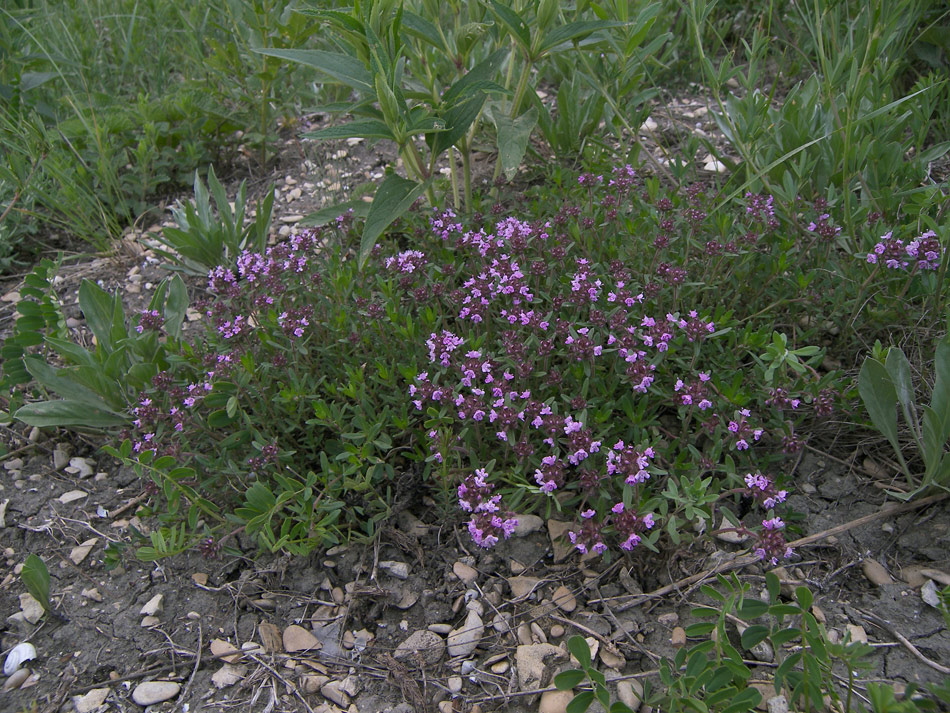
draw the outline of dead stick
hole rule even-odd
[[[788,543],[789,547],[802,547],[882,518],[900,514],[942,501],[950,497],[950,492],[927,497],[917,501],[893,506],[852,521]],[[634,598],[616,606],[618,611],[623,611],[672,592],[718,573],[734,570],[761,561],[755,555],[748,554],[737,557],[731,561],[680,580],[643,595],[626,595]],[[588,600],[588,604],[607,602],[616,602],[624,597],[619,597]]]

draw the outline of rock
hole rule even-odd
[[[258,634],[265,651],[269,653],[278,653],[283,651],[283,645],[282,636],[279,627],[269,622],[261,622],[258,627]]]
[[[882,586],[886,584],[890,584],[894,581],[883,566],[878,562],[871,558],[866,558],[862,563],[862,570],[866,578],[874,584],[878,586]]]
[[[67,504],[87,497],[88,493],[81,490],[72,490],[65,493],[58,498],[58,501],[63,504]]]
[[[859,643],[868,644],[868,639],[867,634],[863,627],[859,625],[849,624],[847,626],[847,630],[850,635],[850,641]]]
[[[91,588],[87,589],[81,589],[81,596],[85,598],[98,603],[103,601],[103,597],[99,592],[97,588]]]
[[[530,623],[531,638],[533,643],[547,643],[547,637],[537,620]]]
[[[426,665],[434,665],[442,658],[446,649],[445,641],[436,633],[426,630],[417,630],[396,647],[393,655],[396,660],[414,659],[418,653]]]
[[[679,619],[677,612],[667,612],[658,616],[657,620],[660,625],[667,626],[674,626],[678,623]]]
[[[18,303],[21,299],[20,293],[14,290],[15,291],[10,291],[4,294],[0,297],[0,301],[6,302],[12,304]]]
[[[516,516],[517,522],[512,534],[516,537],[523,537],[538,531],[542,526],[544,522],[542,518],[536,515],[528,514],[520,514]]]
[[[572,529],[573,525],[569,522],[565,522],[549,519],[547,522],[548,533],[552,544],[555,564],[565,559],[573,552],[574,548],[568,537],[567,533]]]
[[[517,638],[522,645],[530,645],[534,643],[530,626],[525,623],[521,623],[517,629]]]
[[[77,565],[81,563],[88,555],[97,543],[99,538],[92,538],[85,541],[71,550],[69,557],[72,562]]]
[[[637,712],[643,701],[643,687],[641,682],[637,679],[622,680],[617,682],[617,696],[619,700],[630,708],[633,713]]]
[[[491,665],[490,669],[493,673],[501,675],[507,673],[510,667],[510,663],[506,660],[502,660]]]
[[[507,580],[513,596],[518,600],[526,598],[530,594],[537,588],[541,581],[540,579],[534,577],[522,576],[514,576],[507,579]]]
[[[921,588],[921,599],[929,606],[940,609],[940,599],[936,583],[932,580],[928,580]]]
[[[356,697],[362,689],[362,685],[357,677],[353,675],[349,675],[341,681],[340,689],[345,693],[351,697]]]
[[[555,605],[563,611],[567,613],[573,612],[576,608],[577,604],[576,599],[570,589],[563,585],[561,585],[553,592],[552,599]]]
[[[520,690],[525,691],[543,687],[547,684],[548,672],[547,668],[549,664],[567,659],[568,655],[563,649],[549,644],[532,644],[530,645],[519,645],[516,650],[515,659]]]
[[[346,709],[349,705],[350,696],[342,690],[342,681],[330,680],[321,687],[320,691],[323,696],[335,704]]]
[[[304,692],[311,694],[319,692],[322,686],[326,684],[330,680],[327,676],[316,674],[304,674],[301,679],[301,684]]]
[[[191,575],[192,580],[197,586],[202,587],[206,586],[209,579],[207,574],[202,572],[196,572]]]
[[[74,696],[72,699],[73,705],[75,709],[75,713],[93,713],[101,707],[111,692],[110,688],[97,688],[91,690],[84,695],[80,696]]]
[[[222,639],[216,638],[210,642],[210,648],[213,655],[217,658],[227,663],[233,664],[238,663],[241,657],[240,651],[234,645],[227,641]]]
[[[788,713],[789,709],[788,702],[784,695],[780,695],[769,698],[767,701],[767,709],[768,713]]]
[[[408,579],[409,573],[409,565],[403,562],[393,561],[379,561],[379,568],[395,578],[403,580]]]
[[[93,475],[94,473],[93,467],[90,464],[85,458],[78,457],[70,458],[69,465],[69,469],[76,469],[73,474],[77,475],[80,479],[84,479]],[[68,469],[67,472],[71,472]]]
[[[716,533],[716,538],[729,544],[741,544],[745,542],[749,539],[749,535],[735,531],[735,526],[724,517],[723,518],[718,529],[726,531]]]
[[[941,570],[933,568],[925,568],[920,570],[920,574],[923,576],[933,580],[943,586],[950,586],[950,574]]]
[[[245,666],[236,666],[226,663],[223,667],[214,673],[211,678],[212,682],[216,688],[220,689],[234,685],[243,679],[245,674]]]
[[[449,691],[453,694],[457,694],[461,692],[463,684],[463,679],[459,676],[450,676],[447,681],[447,686]]]
[[[525,565],[514,559],[509,560],[509,567],[513,575],[520,575],[527,569]]]
[[[450,632],[447,638],[447,645],[449,656],[466,656],[472,653],[478,645],[485,631],[485,626],[482,619],[476,611],[470,610],[463,625],[459,628]]]
[[[158,626],[161,622],[159,618],[155,616],[144,616],[139,625],[143,628],[150,628],[156,626]]]
[[[140,615],[147,616],[155,616],[159,614],[163,611],[163,604],[164,596],[161,594],[157,594],[150,599],[140,610]]]
[[[551,627],[549,633],[551,638],[559,638],[563,636],[565,632],[565,628],[560,624],[556,624]]]
[[[37,624],[43,616],[45,611],[42,604],[35,599],[30,593],[24,592],[19,595],[20,608],[24,618],[29,624]]]
[[[68,447],[64,444],[57,444],[54,449],[53,453],[54,469],[58,471],[66,467],[69,462],[69,454]]]
[[[658,127],[657,123],[652,117],[648,117],[641,125],[639,130],[642,133],[655,131]]]
[[[5,680],[3,687],[3,691],[5,692],[18,689],[31,677],[31,671],[27,668],[20,668]]]
[[[169,681],[150,681],[139,684],[132,692],[132,698],[135,703],[144,707],[169,700],[177,696],[181,689],[181,684]]]
[[[290,625],[283,632],[282,642],[284,650],[289,653],[312,650],[321,648],[321,644],[313,633],[298,625]]]
[[[562,691],[545,691],[541,696],[538,709],[538,713],[565,713],[575,694],[571,691]]]
[[[676,648],[682,648],[686,643],[686,633],[684,628],[678,626],[673,629],[671,637],[671,644]]]
[[[607,645],[601,647],[599,654],[600,660],[608,667],[618,671],[622,670],[626,663],[625,659],[615,647]]]
[[[478,576],[478,571],[472,567],[461,562],[456,562],[453,566],[453,572],[457,578],[466,585],[470,585],[475,582]]]
[[[341,587],[337,586],[331,590],[331,597],[335,604],[340,605],[344,604],[345,598],[345,592]]]
[[[442,635],[447,635],[453,628],[451,624],[445,623],[436,623],[428,626],[427,629],[432,632]]]

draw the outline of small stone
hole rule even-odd
[[[317,674],[307,674],[302,677],[301,681],[302,687],[305,693],[313,694],[319,692],[322,686],[326,684],[330,680],[329,677]]]
[[[716,538],[729,544],[741,544],[749,539],[749,535],[743,534],[739,532],[735,531],[735,526],[724,517],[720,524],[719,529],[725,531],[716,533]]]
[[[526,570],[526,566],[520,562],[512,558],[509,562],[509,567],[511,571],[514,575],[520,575]]]
[[[439,713],[454,713],[455,709],[454,701],[448,700],[442,700],[438,705],[438,709]]]
[[[501,675],[502,674],[507,673],[510,667],[510,663],[506,660],[503,660],[491,665],[490,669],[493,673]]]
[[[139,625],[143,628],[149,628],[157,626],[161,623],[160,619],[158,617],[149,615],[151,616],[144,616]]]
[[[447,686],[449,690],[453,694],[458,694],[462,690],[463,682],[462,678],[459,676],[450,676],[447,681]]]
[[[559,638],[563,636],[565,632],[565,628],[559,624],[554,624],[550,629],[549,633],[551,638]]]
[[[403,562],[393,561],[380,561],[378,567],[390,575],[398,579],[404,580],[408,579],[409,573],[409,565]]]
[[[549,644],[518,645],[515,656],[520,690],[525,691],[531,690],[545,686],[547,682],[549,664],[567,659],[569,655],[563,649]]]
[[[941,569],[935,569],[931,566],[919,571],[923,576],[928,577],[944,587],[950,587],[950,574],[948,574]]]
[[[640,132],[643,133],[647,132],[651,132],[657,129],[658,125],[656,121],[651,117],[647,117],[647,118],[640,127]]]
[[[475,582],[478,576],[478,571],[474,568],[457,560],[453,566],[453,572],[458,579],[465,585],[470,585]]]
[[[768,713],[788,713],[789,709],[788,702],[784,695],[778,695],[772,697],[767,700],[767,709]]]
[[[26,592],[19,595],[20,609],[25,620],[30,624],[34,624],[38,623],[44,614],[43,604],[39,603],[30,593]]]
[[[88,493],[81,490],[72,490],[65,493],[58,498],[58,501],[63,504],[67,504],[88,497]]]
[[[416,654],[420,654],[424,662],[428,665],[436,664],[443,657],[446,647],[445,641],[436,633],[426,630],[417,630],[397,646],[393,654],[396,660],[414,659]]]
[[[548,533],[552,544],[555,563],[561,562],[569,556],[575,548],[568,538],[567,534],[573,527],[572,523],[559,521],[550,518],[547,522]]]
[[[827,620],[825,614],[821,608],[817,604],[813,604],[811,610],[817,621],[822,624],[825,624]]]
[[[313,633],[298,625],[290,625],[284,630],[282,640],[284,650],[289,653],[312,650],[321,648],[321,644]]]
[[[514,576],[508,578],[507,581],[514,597],[519,600],[525,598],[535,590],[541,582],[539,578],[524,576]]]
[[[20,471],[23,467],[24,463],[21,458],[14,458],[3,463],[3,469],[9,472],[12,471]]]
[[[76,475],[81,479],[89,477],[93,475],[94,471],[87,459],[79,457],[70,458],[69,465],[70,467],[76,469],[74,473]]]
[[[272,623],[262,621],[258,626],[258,634],[265,651],[269,653],[278,653],[283,651],[283,642],[280,629]]]
[[[870,557],[862,561],[862,570],[866,578],[874,584],[880,586],[893,583],[894,581],[884,567],[878,562]]]
[[[939,609],[941,604],[936,583],[932,580],[928,580],[921,588],[921,599],[930,606]]]
[[[72,699],[73,705],[75,709],[75,713],[92,713],[101,707],[111,692],[110,688],[96,688],[80,696],[74,696]]]
[[[450,632],[446,641],[449,655],[453,657],[458,656],[466,656],[472,653],[478,645],[485,630],[485,626],[481,618],[476,611],[470,610],[463,625],[459,628]]]
[[[9,691],[21,688],[31,676],[31,671],[27,668],[21,668],[16,671],[5,680],[3,687],[3,691]]]
[[[517,629],[517,637],[519,642],[523,645],[530,645],[534,643],[530,626],[525,623],[521,623]]]
[[[4,294],[0,297],[0,301],[6,302],[12,304],[18,303],[21,299],[20,293],[14,290],[15,291],[10,291]]]
[[[214,656],[227,663],[236,664],[241,658],[240,652],[234,645],[227,641],[219,638],[217,638],[211,641],[210,646],[211,651]]]
[[[545,691],[541,696],[538,709],[538,713],[565,713],[575,694],[572,690],[566,691]]]
[[[570,589],[563,585],[561,585],[553,592],[552,599],[555,605],[563,611],[567,613],[573,612],[576,608],[577,604],[576,599]]]
[[[342,681],[332,680],[326,683],[321,687],[320,691],[323,696],[335,704],[345,708],[349,706],[350,696],[342,690]]]
[[[677,612],[668,612],[663,614],[659,615],[657,619],[658,623],[664,626],[674,626],[678,623],[679,619]]]
[[[442,635],[447,635],[453,628],[451,624],[445,623],[436,623],[428,626],[427,629],[432,632]]]
[[[686,643],[686,633],[684,628],[678,626],[673,629],[671,637],[671,644],[676,648],[682,648]]]
[[[64,444],[57,444],[54,449],[53,453],[54,469],[58,471],[66,467],[69,462],[69,454],[68,447]]]
[[[137,704],[144,707],[169,700],[177,696],[181,690],[181,686],[179,683],[167,681],[152,681],[139,684],[133,691],[132,696],[133,701]]]
[[[643,687],[641,682],[637,679],[628,679],[617,682],[617,696],[619,700],[630,708],[633,713],[637,712],[643,701]]]
[[[868,639],[867,634],[863,627],[859,625],[849,624],[847,626],[847,630],[850,635],[850,641],[859,643],[868,644]]]
[[[282,216],[278,219],[283,223],[289,225],[298,223],[303,220],[304,216],[299,214],[293,214],[291,215]]]
[[[544,522],[542,518],[536,515],[525,514],[516,516],[517,524],[512,533],[514,537],[523,537],[540,530]]]
[[[81,589],[81,596],[85,598],[98,603],[103,601],[103,597],[96,588],[90,588],[86,589]]]
[[[163,594],[157,594],[150,599],[140,610],[139,614],[146,616],[154,616],[161,613],[163,610],[163,602],[164,598]]]
[[[344,649],[351,650],[355,647],[355,638],[352,632],[348,630],[343,633],[341,643]]]
[[[206,586],[208,582],[208,574],[201,572],[195,572],[191,577],[194,583],[199,586],[202,587]]]
[[[81,563],[86,558],[97,543],[99,538],[92,538],[85,541],[71,550],[69,557],[72,562],[77,565]]]
[[[625,658],[613,646],[603,645],[599,652],[599,657],[606,667],[620,671],[625,666],[626,662]]]
[[[337,586],[331,590],[331,597],[335,604],[340,605],[344,604],[345,598],[345,592],[341,587]]]
[[[220,689],[231,686],[239,682],[245,677],[245,666],[236,666],[226,663],[223,667],[214,673],[211,678],[212,682],[216,688]]]

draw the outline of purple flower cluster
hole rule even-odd
[[[596,519],[597,512],[591,508],[581,513],[582,523],[580,529],[568,531],[568,537],[575,548],[583,554],[602,554],[608,550],[603,537],[605,531],[612,531],[621,542],[620,547],[626,551],[632,551],[642,540],[641,534],[655,527],[655,517],[651,512],[641,515],[634,511],[627,510],[623,502],[618,502],[610,508],[610,513],[601,522]]]
[[[762,521],[763,530],[759,534],[757,546],[753,551],[756,557],[761,560],[767,561],[774,566],[778,564],[780,558],[789,559],[793,554],[793,550],[788,545],[783,532],[786,524],[778,517],[773,517]]]
[[[140,317],[139,324],[135,326],[135,331],[140,334],[147,330],[152,331],[159,331],[164,324],[164,319],[159,311],[152,309],[145,309],[140,312]]]
[[[463,511],[473,514],[467,527],[474,542],[480,547],[489,548],[493,546],[503,538],[508,540],[518,523],[511,513],[501,511],[501,496],[492,494],[495,486],[487,481],[487,472],[483,469],[477,469],[474,474],[470,474],[458,487],[459,506]]]
[[[937,270],[945,250],[940,244],[933,230],[929,230],[915,238],[906,246],[902,240],[892,237],[892,232],[885,233],[871,251],[866,256],[866,261],[871,264],[883,264],[890,269],[907,269],[912,266],[919,270]]]
[[[757,472],[746,474],[744,478],[747,488],[747,494],[754,498],[760,504],[767,509],[772,509],[778,504],[785,502],[787,495],[787,490],[778,490],[775,486],[773,480],[767,476]]]

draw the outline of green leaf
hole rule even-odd
[[[342,125],[329,127],[315,131],[302,134],[303,138],[318,140],[344,139],[353,137],[386,139],[396,141],[394,136],[386,123],[377,119],[358,119]]]
[[[365,218],[368,213],[371,204],[360,199],[356,199],[332,205],[323,208],[313,213],[308,214],[300,224],[304,226],[312,227],[316,227],[328,224],[334,221],[339,217],[346,214],[351,211],[353,216],[357,218]]]
[[[808,611],[811,607],[813,600],[813,595],[807,587],[800,586],[796,588],[795,593],[796,600],[803,611]]]
[[[537,123],[538,113],[537,108],[532,106],[520,116],[513,120],[504,115],[498,114],[495,119],[499,157],[503,169],[508,180],[514,177],[520,165],[525,153],[530,135]]]
[[[687,637],[692,638],[696,638],[705,636],[711,633],[716,628],[716,624],[713,622],[707,622],[703,623],[698,623],[687,626],[685,630]]]
[[[740,713],[751,710],[758,706],[762,699],[761,693],[755,687],[750,687],[743,690],[733,698],[732,703],[723,709],[722,713]]]
[[[593,691],[582,691],[575,696],[565,709],[566,713],[584,713],[593,701],[594,697]]]
[[[543,54],[564,43],[600,30],[624,26],[622,22],[598,21],[577,21],[556,27],[543,38],[538,51]]]
[[[568,670],[558,674],[554,678],[554,686],[560,690],[569,690],[580,684],[587,676],[582,670],[574,670]]]
[[[130,421],[127,417],[104,408],[91,406],[89,403],[69,400],[41,402],[24,405],[13,414],[14,418],[30,426],[47,427],[82,427],[96,429],[112,428],[126,425]]]
[[[530,53],[530,31],[526,23],[515,11],[508,7],[497,2],[497,0],[491,0],[491,7],[492,11],[501,22],[510,32],[516,41],[526,53]]]
[[[903,406],[908,406],[914,401],[914,395],[909,362],[901,349],[896,347],[892,347],[888,350],[885,362],[885,368],[889,375],[894,386],[898,402]]]
[[[581,635],[574,635],[568,640],[567,645],[569,651],[584,669],[589,669],[591,665],[591,656],[589,647],[586,640]]]
[[[749,650],[764,640],[769,636],[770,631],[768,627],[761,625],[753,625],[746,628],[741,635],[741,644],[744,649]]]
[[[418,183],[390,173],[384,180],[378,189],[369,210],[361,239],[359,265],[362,270],[378,238],[391,223],[405,213],[415,200],[427,189],[428,182]]]
[[[26,559],[20,574],[21,579],[32,597],[43,606],[45,612],[51,612],[50,595],[50,576],[45,562],[35,554],[30,554]]]
[[[402,17],[401,25],[409,35],[416,37],[426,42],[436,48],[443,51],[447,50],[443,42],[438,29],[432,22],[411,11],[404,11]]]
[[[164,308],[165,331],[177,339],[181,337],[181,329],[189,303],[187,289],[183,281],[179,275],[175,275],[168,283],[167,295]]]
[[[864,360],[858,379],[859,393],[875,426],[887,439],[895,450],[899,450],[896,407],[897,403],[897,394],[890,376],[884,365],[878,361],[869,357]]]
[[[361,93],[370,95],[375,92],[373,78],[361,61],[349,55],[318,50],[265,48],[258,48],[251,50],[257,53],[284,59],[313,67]]]
[[[766,614],[768,611],[768,605],[760,600],[751,598],[745,598],[742,602],[736,613],[738,617],[744,620],[750,620]]]
[[[121,334],[121,330],[117,329],[117,322],[120,326],[124,318],[120,300],[117,295],[111,295],[89,279],[83,279],[79,291],[79,304],[87,323],[97,340],[98,345],[106,352],[113,352],[115,341],[128,334]]]

